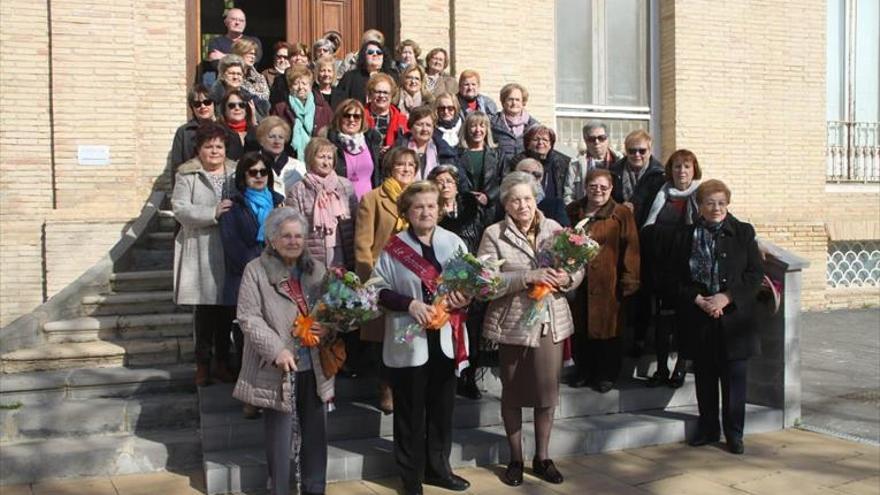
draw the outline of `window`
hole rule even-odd
[[[556,108],[559,142],[572,149],[582,148],[581,126],[589,120],[600,120],[608,124],[613,149],[621,151],[625,134],[635,129],[648,128],[651,117],[650,98],[650,57],[649,28],[651,11],[654,2],[634,0],[556,0],[557,101]]]
[[[828,180],[834,182],[880,182],[880,68],[880,3],[875,0],[828,0],[827,5],[827,150],[826,155]]]
[[[833,288],[876,287],[880,286],[880,241],[838,241],[829,243],[826,272],[828,286]]]

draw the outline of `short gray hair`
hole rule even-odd
[[[501,183],[500,190],[500,197],[502,205],[506,203],[511,190],[513,188],[520,185],[529,185],[533,195],[537,199],[540,190],[539,185],[533,176],[529,173],[518,171],[512,171],[505,176]]]
[[[542,163],[538,160],[533,158],[528,158],[524,158],[515,164],[514,169],[516,171],[521,171],[520,167],[524,165],[534,165],[538,167],[543,173],[544,167]]]
[[[285,206],[272,210],[267,217],[264,224],[264,228],[266,243],[266,251],[271,254],[278,256],[277,252],[272,246],[270,241],[277,238],[284,224],[290,222],[296,222],[301,226],[303,235],[307,236],[310,225],[304,216],[297,210],[291,207]],[[305,248],[297,263],[298,267],[304,272],[310,273],[314,265],[309,254],[308,249]]]
[[[222,76],[229,67],[237,66],[241,68],[243,72],[246,72],[246,65],[243,58],[241,56],[234,54],[227,54],[222,57],[218,63],[218,75]]]
[[[428,175],[427,180],[434,182],[437,177],[445,173],[450,175],[455,181],[457,185],[460,179],[460,175],[458,167],[454,165],[446,164],[441,164],[434,168]]]
[[[336,49],[335,45],[329,40],[325,38],[320,38],[314,42],[312,46],[312,58],[317,60],[317,49],[322,48],[327,49],[330,54],[335,53]]]
[[[606,124],[600,121],[589,121],[583,126],[582,131],[582,135],[587,136],[589,132],[596,128],[600,128],[607,133],[608,132]]]

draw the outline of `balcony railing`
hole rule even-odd
[[[880,123],[874,122],[857,122],[827,121],[826,178],[827,182],[844,183],[875,183],[880,182]]]

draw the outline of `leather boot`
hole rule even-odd
[[[195,377],[195,384],[198,386],[206,386],[211,384],[212,382],[210,378],[210,365],[206,363],[198,363],[197,366],[197,371]]]
[[[220,361],[217,365],[213,374],[214,378],[218,380],[223,383],[233,383],[236,381],[235,377],[226,364]]]
[[[382,380],[379,385],[379,408],[383,413],[387,415],[393,413],[393,399],[392,390],[390,386],[386,381]]]

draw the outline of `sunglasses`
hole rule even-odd
[[[357,120],[361,120],[362,118],[362,114],[358,113],[345,113],[347,114],[343,114],[343,118],[346,119]]]
[[[447,111],[454,111],[456,107],[452,106],[438,106],[437,109],[438,112]]]
[[[245,102],[228,102],[227,104],[227,108],[229,109],[233,109],[237,108],[244,109],[248,106]]]
[[[193,101],[191,102],[191,106],[195,108],[204,107],[202,106],[207,107],[213,105],[213,101],[210,99],[202,99],[204,100]]]
[[[643,156],[647,154],[648,150],[647,148],[629,148],[626,150],[627,154],[634,155],[639,155]]]
[[[253,168],[248,170],[247,171],[247,175],[252,178],[263,177],[267,177],[270,171],[266,168]]]
[[[367,49],[365,52],[365,54],[370,55],[383,55],[383,51],[382,50],[374,49]]]
[[[590,143],[604,142],[608,139],[607,135],[600,135],[596,136],[587,136],[586,141]]]

